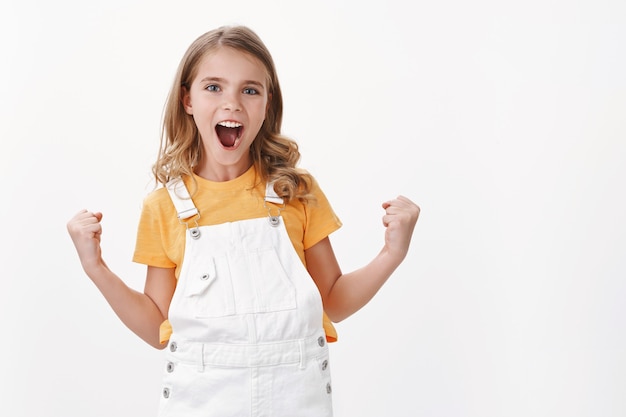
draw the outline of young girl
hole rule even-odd
[[[83,210],[73,217],[67,226],[83,267],[125,325],[153,347],[167,348],[159,416],[318,416],[332,416],[331,390],[327,342],[337,339],[332,323],[341,321],[361,308],[372,298],[405,257],[420,210],[413,202],[402,196],[383,203],[385,234],[383,250],[367,265],[350,273],[341,272],[328,237],[341,225],[312,175],[296,167],[300,155],[295,142],[281,135],[282,97],[272,57],[258,36],[247,27],[222,27],[204,34],[192,43],[181,61],[166,106],[161,147],[153,171],[157,182],[163,185],[146,197],[140,220],[134,261],[148,265],[144,293],[131,289],[108,268],[101,256],[100,243],[102,213]]]

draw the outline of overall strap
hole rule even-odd
[[[280,224],[280,214],[284,207],[284,200],[278,196],[274,189],[274,182],[267,182],[266,189],[264,201],[264,205],[268,211],[268,219],[271,226],[276,227]],[[283,205],[277,208],[272,209],[272,207],[267,205],[268,202]]]
[[[190,196],[188,189],[180,177],[170,180],[166,185],[167,190],[177,211],[177,216],[179,220],[185,220],[199,214],[198,210],[195,206]]]
[[[170,180],[166,185],[166,187],[177,212],[177,216],[180,223],[185,225],[189,231],[192,238],[197,239],[200,237],[200,233],[197,220],[200,218],[200,213],[194,204],[191,198],[188,190],[181,177]],[[192,218],[192,217],[196,216],[194,220],[195,227],[190,228],[187,220]]]
[[[277,194],[274,189],[274,182],[268,182],[266,186],[265,199],[266,202],[269,202],[277,204],[283,204],[284,200],[280,197]]]
[[[197,220],[200,216],[200,212],[193,203],[187,188],[181,178],[176,178],[169,181],[166,186],[171,199],[176,209],[179,221],[187,227],[192,237],[197,240],[200,236],[200,232]],[[274,189],[274,182],[267,182],[264,201],[276,204],[282,204],[283,207],[278,208],[278,212],[274,214],[271,207],[267,207],[268,209],[269,220],[272,226],[277,226],[279,222],[279,217],[280,213],[284,207],[284,200],[278,196]],[[186,220],[190,219],[195,216],[194,222],[196,227],[190,228]]]

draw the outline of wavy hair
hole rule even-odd
[[[193,170],[201,160],[202,154],[201,139],[193,118],[184,111],[183,100],[184,89],[189,88],[197,74],[199,64],[204,57],[221,47],[229,47],[255,57],[263,64],[267,72],[269,95],[269,105],[265,120],[250,148],[250,154],[260,182],[274,181],[274,187],[277,194],[288,202],[295,198],[303,202],[313,199],[311,188],[313,179],[310,174],[296,166],[301,158],[297,143],[281,134],[283,104],[281,91],[273,60],[267,48],[255,32],[244,26],[223,26],[203,34],[192,43],[181,60],[165,105],[159,150],[156,162],[152,168],[155,181],[164,185],[171,179],[184,175],[192,176]]]

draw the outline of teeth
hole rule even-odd
[[[223,122],[219,122],[218,125],[229,128],[237,128],[242,126],[242,124],[237,122],[229,121],[221,121]]]

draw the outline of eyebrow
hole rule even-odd
[[[210,82],[227,83],[227,80],[223,78],[219,77],[213,77],[209,76],[204,78],[199,82],[203,83],[206,82]],[[256,87],[264,88],[264,86],[261,82],[253,80],[244,80],[242,84],[251,85],[258,86]]]

